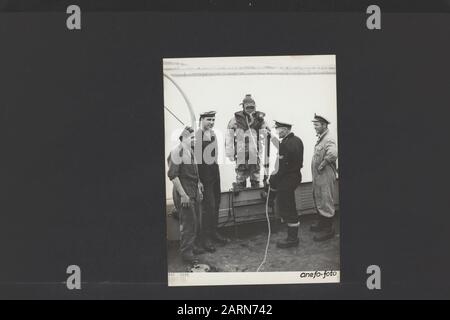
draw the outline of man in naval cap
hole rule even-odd
[[[281,141],[280,143],[275,137],[272,141],[278,149],[278,153],[274,171],[269,179],[270,191],[269,197],[272,198],[276,194],[276,209],[283,222],[287,223],[287,237],[277,243],[277,247],[284,248],[296,247],[299,243],[298,232],[300,223],[299,222],[295,198],[295,191],[301,182],[302,178],[301,171],[303,164],[303,153],[304,147],[301,139],[295,135],[291,130],[293,124],[283,121],[275,121],[275,129]]]
[[[323,116],[315,114],[312,121],[318,138],[314,148],[314,153],[311,166],[312,174],[313,192],[313,196],[316,210],[318,214],[318,222],[310,227],[310,231],[319,233],[314,237],[314,241],[324,241],[334,237],[333,220],[335,213],[335,208],[334,199],[337,168],[336,164],[337,158],[337,150],[336,143],[328,128],[330,121]]]
[[[201,245],[207,252],[213,252],[216,250],[214,244],[225,245],[229,240],[221,235],[218,231],[219,208],[221,196],[220,177],[218,162],[218,147],[217,138],[213,129],[215,124],[216,111],[208,111],[200,114],[199,127],[196,133],[196,156],[199,172],[199,177],[203,190],[201,235]]]

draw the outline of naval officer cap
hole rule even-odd
[[[330,121],[329,121],[325,118],[322,116],[315,114],[314,115],[314,120],[313,118],[312,122],[320,122],[328,124],[330,124]]]
[[[206,111],[208,112],[204,112],[200,114],[200,119],[210,117],[215,117],[216,111]]]
[[[285,127],[289,129],[291,129],[292,126],[293,125],[285,122],[276,121],[275,119],[275,128],[284,127]]]

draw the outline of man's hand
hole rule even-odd
[[[271,174],[268,180],[268,186],[274,188],[275,188],[275,177],[272,173],[272,176]]]
[[[203,184],[199,181],[198,186],[198,197],[199,201],[202,201],[203,200],[203,196],[204,188]]]
[[[325,165],[324,163],[321,163],[318,168],[318,172],[321,173],[322,173],[323,169],[324,169]]]
[[[190,207],[191,204],[189,196],[185,195],[182,195],[181,198],[181,203],[182,207],[186,208]]]
[[[228,157],[229,161],[234,162],[235,160],[234,156],[228,156],[227,159]]]
[[[269,184],[268,185],[268,197],[267,202],[268,200],[268,205],[272,207],[274,206],[274,202],[277,194],[277,190],[275,189],[273,185]]]
[[[277,150],[278,148],[279,150],[280,140],[273,135],[272,135],[270,140],[271,140],[272,143]]]

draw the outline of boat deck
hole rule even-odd
[[[272,224],[272,233],[267,260],[261,271],[299,271],[322,270],[339,270],[340,261],[339,246],[340,239],[339,232],[339,215],[337,213],[334,224],[337,235],[332,239],[319,243],[313,241],[314,233],[309,231],[309,227],[314,221],[314,215],[300,215],[301,224],[299,233],[300,241],[298,248],[280,249],[276,248],[276,242],[286,237],[285,226],[273,219]],[[251,223],[221,228],[222,233],[231,238],[231,242],[225,246],[217,247],[217,252],[198,255],[199,262],[209,265],[212,271],[221,272],[255,272],[263,259],[267,238],[267,225],[265,221]],[[178,241],[169,241],[168,248],[168,272],[188,272],[188,266],[183,263],[178,252]]]

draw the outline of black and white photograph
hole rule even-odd
[[[450,54],[450,0],[341,1],[331,0],[217,0],[211,1],[99,0],[0,0],[0,107],[1,129],[0,228],[0,300],[155,300],[154,314],[160,307],[165,317],[178,319],[246,315],[255,317],[312,312],[317,314],[317,300],[390,300],[449,299],[450,237],[448,149],[450,92],[449,88]],[[313,308],[300,308],[298,302],[313,301]],[[337,313],[330,306],[319,311]]]
[[[176,286],[251,284],[336,283],[340,278],[340,247],[337,102],[336,95],[336,55],[296,55],[290,56],[176,58],[163,59],[165,151],[165,175],[168,266],[168,286]]]

